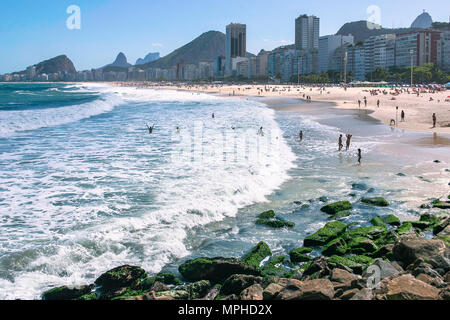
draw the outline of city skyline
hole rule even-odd
[[[347,12],[341,8],[329,6],[326,10],[319,8],[325,5],[304,4],[287,0],[278,5],[279,10],[273,11],[274,4],[269,1],[263,1],[256,7],[252,1],[239,5],[240,10],[236,12],[219,4],[209,4],[201,0],[195,1],[189,5],[167,0],[165,7],[158,1],[153,1],[149,4],[136,0],[128,2],[126,6],[115,1],[98,0],[90,3],[83,0],[77,3],[81,10],[81,30],[68,30],[64,25],[69,16],[66,12],[67,7],[73,3],[69,1],[54,1],[46,0],[36,4],[20,1],[8,5],[0,14],[3,26],[0,30],[0,37],[6,44],[0,55],[0,73],[5,73],[23,70],[28,66],[64,53],[72,59],[77,70],[98,68],[112,61],[118,52],[124,52],[131,63],[151,52],[159,51],[164,56],[206,31],[215,30],[225,33],[224,26],[233,21],[246,24],[248,29],[247,51],[257,54],[261,49],[270,50],[282,45],[295,43],[293,22],[301,14],[315,15],[321,19],[321,29],[320,36],[336,33],[344,23],[371,18],[366,9],[373,3],[366,1],[356,4],[351,3],[352,12]],[[424,6],[413,1],[399,1],[394,4],[388,4],[384,1],[379,1],[378,5],[381,11],[381,25],[385,27],[408,27]],[[425,6],[435,21],[448,21],[444,8],[449,6],[443,1]],[[183,28],[177,28],[179,17],[184,17],[184,22],[196,21]],[[402,4],[407,7],[401,10],[401,17],[394,17],[396,8]],[[128,23],[115,23],[119,17]],[[267,23],[268,18],[276,23]],[[233,7],[234,1],[228,4]]]

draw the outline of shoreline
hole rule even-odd
[[[165,85],[152,85],[136,83],[112,83],[116,86],[124,86],[141,88],[173,90],[179,91],[205,93],[223,97],[260,98],[280,98],[297,99],[305,101],[307,96],[311,96],[311,102],[321,102],[332,103],[337,110],[353,110],[362,111],[390,127],[390,120],[396,120],[394,128],[416,132],[443,134],[450,135],[450,91],[420,93],[419,97],[412,93],[398,92],[384,88],[385,93],[377,92],[377,96],[371,96],[369,91],[375,88],[349,88],[345,90],[340,87],[325,87],[325,92],[317,87],[311,87],[291,85],[248,85],[230,86],[196,85],[191,86],[175,85],[171,86]],[[437,113],[437,128],[432,128],[432,113]],[[406,114],[406,121],[402,123],[400,115],[403,109]],[[364,97],[367,97],[368,105],[364,108]],[[375,106],[377,100],[380,100],[380,109]],[[358,107],[358,98],[361,102],[361,108]],[[270,88],[266,92],[263,88]],[[400,106],[397,113],[396,106]],[[434,101],[429,101],[430,97]]]

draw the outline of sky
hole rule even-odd
[[[119,52],[124,52],[130,63],[134,64],[137,58],[141,58],[150,52],[159,52],[164,56],[210,30],[225,32],[226,25],[232,22],[247,24],[247,51],[257,54],[261,49],[270,50],[282,45],[295,43],[295,20],[300,14],[317,15],[320,19],[320,35],[335,34],[345,22],[369,20],[376,16],[383,27],[409,27],[414,19],[425,9],[432,16],[434,21],[449,21],[450,9],[450,0],[419,1],[415,0],[345,0],[337,1],[323,0],[319,1],[289,0],[230,0],[224,1],[206,0],[30,0],[0,1],[0,73],[5,73],[24,70],[26,67],[65,53],[74,63],[77,70],[82,70],[101,67],[113,61]],[[71,4],[80,7],[80,29],[67,29],[67,22],[71,15],[66,12]],[[368,8],[375,5],[380,10],[368,12]]]

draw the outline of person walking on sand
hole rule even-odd
[[[364,99],[365,108],[367,108],[367,99],[365,96]]]
[[[358,103],[360,109],[361,107],[361,100],[358,100]]]
[[[358,163],[361,164],[362,157],[362,153],[361,149],[358,149]]]
[[[346,137],[347,138],[346,143],[346,150],[348,151],[350,148],[352,136],[351,134],[347,134]]]
[[[405,122],[405,114],[404,110],[402,110],[401,115],[401,122]]]
[[[377,100],[377,107],[380,108],[380,100]]]
[[[338,141],[339,151],[341,151],[343,147],[343,135],[341,134]]]
[[[432,118],[433,124],[433,128],[436,128],[437,120],[437,118],[436,113],[433,113]]]

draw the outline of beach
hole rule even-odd
[[[410,91],[397,92],[388,88],[358,88],[328,87],[323,88],[292,85],[169,85],[152,84],[148,87],[166,89],[173,89],[216,94],[224,96],[259,97],[280,97],[303,99],[310,95],[312,101],[330,102],[335,104],[338,109],[354,109],[369,113],[386,125],[390,125],[392,120],[396,121],[395,127],[399,129],[436,133],[450,134],[450,91],[436,92],[429,92],[429,90],[422,92],[418,96]],[[435,112],[437,116],[437,126],[433,128],[432,116]],[[381,90],[375,95],[371,95],[369,91],[376,89]],[[405,121],[401,122],[401,115],[402,109],[405,113]],[[367,97],[367,107],[364,102],[364,97]],[[376,104],[379,99],[379,108]],[[361,106],[357,103],[361,100]],[[119,85],[129,85],[123,83]]]
[[[431,199],[447,197],[450,157],[447,134],[410,131],[389,127],[364,110],[337,108],[334,102],[313,100],[310,104],[297,95],[228,95],[213,89],[207,94],[199,92],[203,88],[154,87],[147,85],[126,83],[120,84],[70,84],[10,85],[7,100],[18,104],[4,106],[0,113],[3,125],[0,140],[1,169],[0,209],[4,214],[0,225],[8,236],[1,237],[0,282],[2,299],[39,299],[44,291],[59,286],[91,283],[107,270],[123,265],[141,266],[150,277],[164,271],[178,274],[178,268],[187,260],[202,257],[242,257],[262,240],[269,245],[275,259],[286,258],[292,250],[302,246],[304,239],[324,227],[331,219],[320,211],[323,206],[341,200],[350,201],[353,207],[351,214],[338,220],[348,225],[366,226],[376,216],[396,215],[402,222],[419,220],[424,212],[440,213],[435,209],[419,209]],[[184,140],[190,146],[203,145],[207,156],[211,146],[222,146],[221,139],[229,134],[236,134],[236,150],[225,143],[225,148],[211,157],[172,159],[174,150],[182,150]],[[292,222],[293,227],[274,229],[256,223],[260,214],[271,210],[276,211],[277,223]],[[258,159],[236,157],[236,152],[245,142],[247,136],[248,147],[262,146]],[[384,197],[391,205],[381,208],[368,206],[360,200],[364,197]],[[347,133],[354,134],[349,151],[338,151],[338,136]],[[203,127],[200,143],[194,143],[199,121]],[[362,149],[362,164],[357,161],[357,149]],[[150,136],[146,124],[157,124]],[[310,257],[320,257],[320,250],[314,250]],[[304,130],[304,141],[299,140],[299,130]],[[265,137],[256,135],[262,125]],[[287,263],[288,270],[295,270]]]

